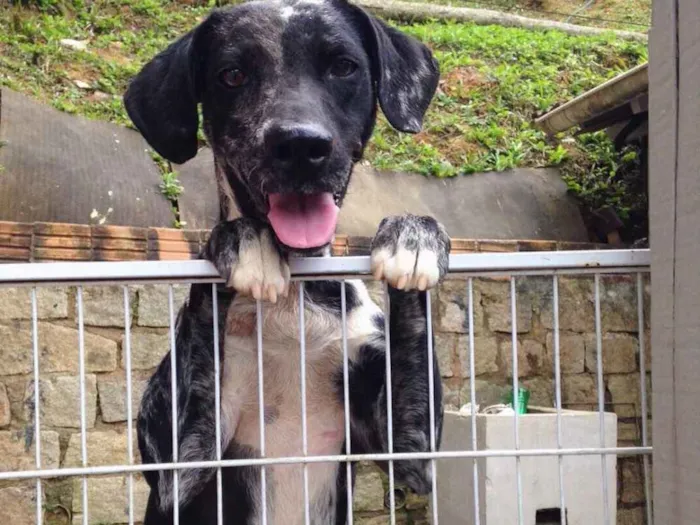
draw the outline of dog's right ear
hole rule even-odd
[[[130,84],[124,96],[124,103],[129,116],[146,140],[161,156],[174,163],[181,164],[194,157],[197,153],[198,109],[199,96],[197,87],[198,61],[194,50],[198,29],[194,29],[176,41],[146,64]]]

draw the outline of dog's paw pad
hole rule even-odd
[[[263,230],[260,235],[242,241],[239,248],[238,259],[232,267],[228,281],[228,286],[234,289],[240,294],[250,296],[257,300],[261,300],[276,303],[281,296],[286,296],[289,290],[290,274],[289,267],[286,260],[279,253],[270,234],[267,230]]]
[[[380,249],[373,252],[371,260],[372,270],[375,279],[387,281],[393,287],[400,290],[411,290],[416,289],[424,291],[437,285],[440,278],[440,272],[437,253],[430,250],[411,250],[401,247],[392,255],[388,249]]]

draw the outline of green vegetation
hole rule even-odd
[[[431,176],[446,177],[519,167],[563,166],[569,185],[587,206],[612,205],[623,215],[637,206],[616,177],[620,167],[630,163],[618,159],[608,139],[602,134],[574,138],[561,136],[551,140],[533,126],[534,117],[647,59],[646,45],[609,37],[574,36],[554,31],[545,32],[495,26],[435,22],[400,26],[403,30],[424,41],[434,50],[443,70],[440,89],[426,119],[423,132],[415,136],[398,134],[381,117],[366,157],[378,168],[415,172]],[[131,126],[120,99],[128,81],[146,61],[204,17],[216,0],[14,0],[15,6],[0,8],[0,26],[10,30],[0,32],[0,85],[28,94],[63,111]],[[174,202],[181,188],[168,163],[160,162],[164,175],[162,191]],[[85,42],[85,49],[75,49],[60,43],[63,38]],[[645,9],[647,1],[624,2]],[[600,5],[622,5],[622,0],[608,0]],[[523,7],[522,1],[495,0]]]

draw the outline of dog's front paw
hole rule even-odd
[[[239,293],[260,300],[267,300],[273,303],[277,302],[278,297],[287,295],[290,281],[290,270],[286,259],[279,249],[268,227],[260,222],[245,218],[220,223],[212,231],[204,251],[205,257],[214,264],[221,275],[227,279],[227,285]]]
[[[385,218],[380,225],[371,247],[371,262],[372,272],[376,280],[385,280],[394,288],[407,291],[416,289],[424,291],[437,285],[447,272],[451,247],[450,239],[441,224],[431,217],[420,217],[412,215]]]

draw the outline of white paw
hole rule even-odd
[[[399,290],[409,291],[417,289],[423,291],[433,288],[438,284],[440,277],[440,272],[437,253],[428,249],[408,249],[400,245],[393,254],[388,248],[379,248],[374,250],[371,255],[371,268],[375,279],[387,281],[389,285]]]
[[[238,259],[232,267],[227,285],[241,294],[251,296],[257,300],[263,300],[276,303],[279,297],[288,295],[290,279],[290,270],[287,262],[280,255],[268,230],[262,230],[259,236],[242,241],[239,248]]]

